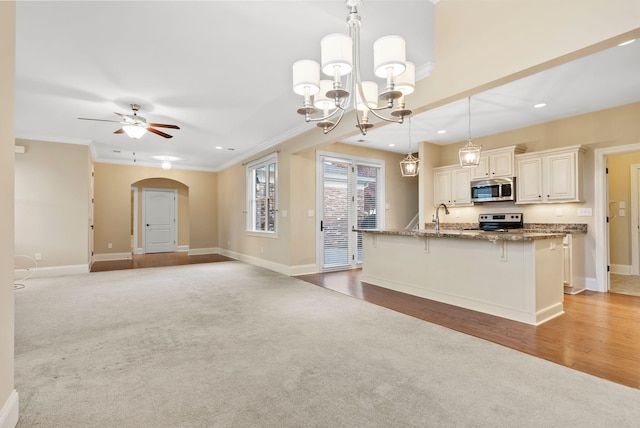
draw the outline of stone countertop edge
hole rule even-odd
[[[582,233],[586,234],[588,230],[588,224],[584,223],[524,223],[524,228],[519,230],[523,232],[546,233],[557,233],[570,234]],[[477,223],[440,223],[440,230],[451,230],[470,229],[479,227]],[[425,230],[433,230],[435,225],[431,222],[426,224]]]
[[[557,232],[547,233],[538,231],[534,232],[493,232],[471,230],[451,229],[441,229],[438,233],[434,229],[424,230],[387,230],[365,229],[358,229],[355,231],[375,234],[401,236],[423,237],[436,238],[449,238],[478,240],[495,241],[532,241],[537,240],[562,238],[567,234],[564,232]]]

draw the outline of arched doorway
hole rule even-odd
[[[180,182],[165,178],[149,178],[132,183],[131,188],[131,246],[133,254],[144,254],[148,252],[188,251],[189,247],[189,187]],[[153,212],[159,209],[175,210],[175,224],[171,225],[174,229],[157,231],[149,220],[156,218],[158,223],[164,223],[165,214]],[[159,236],[161,241],[168,239],[170,235],[174,245],[170,247],[151,244],[150,236]],[[169,195],[175,195],[175,205],[171,206],[167,203]],[[160,200],[159,204],[150,203],[153,200]],[[158,196],[150,199],[149,195]]]

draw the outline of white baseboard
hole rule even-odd
[[[250,264],[270,270],[289,276],[308,274],[318,272],[316,265],[309,265],[289,266],[263,259],[251,256],[220,248],[219,250],[219,254]]]
[[[187,245],[183,245],[181,246],[177,246],[176,249],[177,252],[188,252],[189,250],[189,246]]]
[[[133,253],[137,255],[144,254],[144,249],[142,248],[135,248],[133,251]]]
[[[585,279],[585,287],[587,290],[601,292],[605,292],[609,291],[606,288],[606,284],[599,286],[596,280],[596,278],[590,277],[586,278]]]
[[[201,255],[216,254],[220,254],[218,248],[216,247],[212,247],[214,248],[196,248],[192,249],[190,248],[186,251],[188,251],[188,255]]]
[[[0,410],[0,428],[15,428],[18,422],[19,416],[19,396],[16,390],[13,390],[4,404]]]
[[[29,269],[26,276],[24,269],[18,269],[14,270],[14,277],[18,282],[21,278],[42,277],[49,277],[69,275],[74,275],[88,273],[90,269],[88,264],[84,264],[80,265],[68,265],[64,266],[42,267],[33,268]]]
[[[132,256],[130,252],[125,252],[121,253],[110,253],[98,254],[94,254],[94,260],[95,262],[102,261],[106,261],[127,260],[131,260]]]
[[[319,271],[316,264],[309,264],[307,265],[303,265],[291,266],[290,271],[291,269],[291,276],[304,275],[309,274],[318,273]]]
[[[625,265],[611,264],[610,267],[610,272],[614,274],[629,275],[631,275],[631,266],[629,265]]]

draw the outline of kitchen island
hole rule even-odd
[[[436,230],[428,229],[416,231],[363,230],[363,268],[361,280],[364,282],[429,299],[533,325],[538,325],[563,314],[563,233],[549,233],[533,231],[500,232],[454,229]]]

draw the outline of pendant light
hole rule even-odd
[[[411,137],[411,122],[410,117],[408,121],[409,137],[409,152],[405,158],[400,162],[401,172],[403,177],[414,177],[418,175],[419,169],[419,159],[414,157],[411,151],[412,144]]]
[[[461,167],[466,168],[477,167],[479,163],[480,159],[481,151],[481,145],[474,145],[471,140],[471,110],[470,97],[468,97],[468,141],[466,145],[459,150],[459,158]]]

